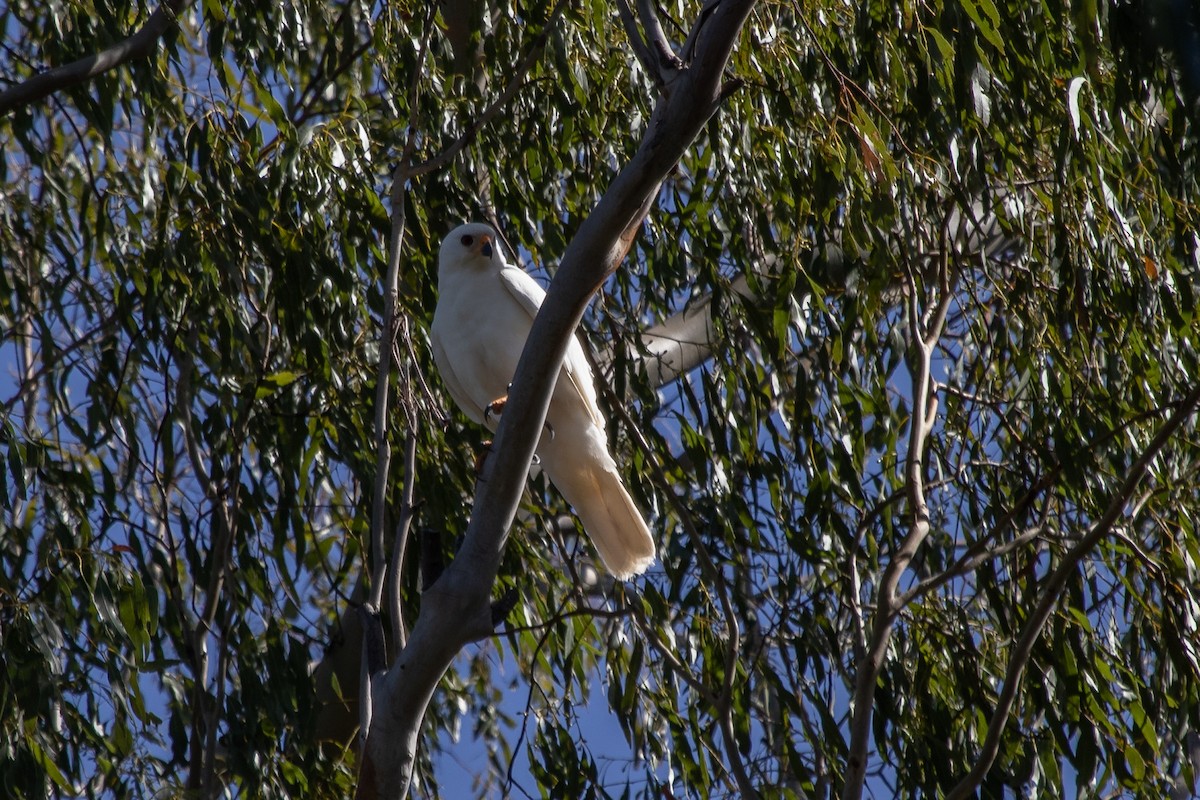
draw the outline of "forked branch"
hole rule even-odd
[[[911,523],[908,531],[884,569],[877,591],[875,614],[863,652],[858,657],[850,742],[843,796],[844,800],[858,800],[862,795],[866,773],[876,686],[885,661],[899,604],[898,589],[902,577],[929,533],[930,523],[925,488],[925,460],[928,438],[934,427],[938,407],[932,374],[932,357],[943,330],[952,296],[948,265],[944,256],[939,270],[937,303],[929,313],[922,314],[918,282],[910,270],[908,277],[907,293],[908,303],[907,312],[913,394],[908,446],[905,461],[905,486]]]

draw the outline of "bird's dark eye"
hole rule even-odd
[[[468,234],[469,235],[463,235],[460,240],[463,246],[470,247],[473,243],[474,237]]]

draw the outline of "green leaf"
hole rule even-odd
[[[1127,771],[1130,778],[1129,786],[1141,786],[1145,778],[1145,761],[1134,747],[1128,747],[1123,752]]]
[[[36,765],[41,769],[43,774],[61,791],[70,793],[72,789],[70,782],[57,765],[48,755],[37,741],[37,734],[34,727],[35,723],[31,721],[26,726],[24,744],[28,749]]]
[[[953,62],[955,53],[953,46],[942,34],[936,27],[928,26],[923,29],[934,42],[938,50],[941,57],[944,62]]]
[[[1000,24],[1000,15],[992,0],[961,0],[962,6],[981,34],[991,44],[1003,55],[1005,51],[1004,43],[998,31]]]

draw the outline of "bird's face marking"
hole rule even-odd
[[[441,254],[443,259],[448,258],[464,267],[473,267],[479,269],[488,268],[499,256],[496,234],[489,225],[478,223],[471,223],[455,228],[443,243]]]
[[[492,237],[487,234],[483,234],[476,237],[466,236],[465,238],[470,239],[474,238],[475,240],[473,244],[468,245],[470,252],[481,256],[490,260],[493,253]]]
[[[485,233],[477,236],[470,234],[463,234],[460,238],[460,243],[466,250],[472,254],[479,255],[485,258],[490,259],[493,253],[492,237]]]

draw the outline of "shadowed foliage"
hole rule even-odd
[[[1198,237],[1196,11],[1172,0],[1033,5],[1015,1],[759,3],[733,45],[719,105],[666,178],[623,263],[582,318],[615,457],[657,540],[660,559],[646,577],[619,584],[606,577],[563,501],[540,475],[531,479],[496,573],[495,634],[460,650],[426,708],[410,796],[685,797],[1191,797],[1200,765],[1200,445],[1196,424]],[[735,2],[558,2],[175,4],[17,0],[0,9],[0,524],[0,793],[6,797],[347,797],[358,784],[363,624],[387,669],[469,527],[482,431],[452,407],[428,345],[440,238],[463,220],[489,220],[507,237],[510,255],[546,285],[608,188],[656,131],[651,114],[688,68],[705,21]],[[103,71],[52,70],[104,52]]]

